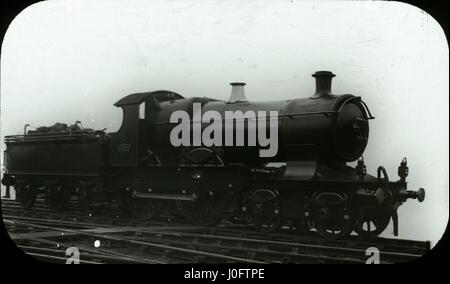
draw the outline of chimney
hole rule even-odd
[[[244,90],[244,85],[245,87],[246,83],[238,82],[234,82],[229,84],[232,86],[232,91],[230,97],[228,101],[230,103],[238,102],[247,101]]]
[[[315,94],[310,98],[320,98],[330,96],[333,94],[331,92],[332,78],[336,76],[331,72],[329,71],[317,71],[312,75],[316,80],[316,89]]]

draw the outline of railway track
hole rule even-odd
[[[64,213],[53,212],[41,201],[32,210],[24,210],[17,201],[9,200],[2,200],[2,211],[3,221],[11,237],[18,247],[35,258],[49,262],[64,263],[68,261],[67,250],[75,247],[79,254],[81,263],[250,263],[365,263],[368,257],[365,253],[369,247],[376,247],[380,252],[380,263],[393,263],[410,261],[421,256],[429,250],[429,244],[425,242],[380,238],[366,242],[353,235],[350,239],[329,241],[310,234],[299,235],[296,231],[285,229],[275,233],[265,234],[253,230],[249,227],[224,222],[214,227],[196,227],[171,219],[169,223],[165,220],[147,221],[137,220],[121,215],[118,209],[110,208],[97,215],[90,214],[75,205],[71,205]]]

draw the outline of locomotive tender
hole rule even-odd
[[[244,83],[232,83],[232,93],[228,102],[202,97],[185,98],[177,93],[165,90],[128,95],[114,104],[124,110],[121,128],[115,133],[81,128],[78,122],[70,127],[60,124],[50,128],[42,127],[34,131],[25,129],[23,135],[6,135],[5,170],[2,184],[15,187],[17,197],[26,208],[32,207],[38,194],[44,194],[50,205],[56,210],[62,210],[73,197],[90,211],[110,203],[118,203],[124,211],[138,218],[149,218],[168,214],[182,216],[194,224],[209,226],[225,218],[233,221],[252,223],[259,231],[270,232],[286,224],[301,231],[313,229],[326,238],[345,237],[354,231],[364,237],[374,237],[383,232],[392,218],[394,227],[394,235],[398,234],[397,208],[409,198],[424,200],[425,192],[422,188],[417,191],[407,190],[408,167],[405,157],[398,168],[399,180],[391,181],[383,167],[379,167],[375,176],[368,174],[362,158],[369,136],[369,120],[374,118],[361,98],[350,94],[336,95],[331,94],[332,73],[328,71],[315,72],[316,92],[312,97],[270,102],[249,102],[244,95]],[[178,125],[171,117],[177,111],[185,111],[192,119],[195,115],[193,105],[201,106],[202,113],[213,111],[223,115],[228,111],[238,112],[241,116],[229,125],[246,133],[244,143],[237,147],[226,142],[226,119],[219,121],[224,126],[217,135],[220,143],[206,146],[202,143],[188,143],[174,146],[170,141],[171,134]],[[259,122],[264,121],[267,135],[276,125],[277,151],[272,155],[260,156],[264,146],[249,143],[251,119]],[[193,142],[194,129],[204,130],[215,121],[187,121],[191,134],[187,140]],[[250,111],[260,114],[264,112],[267,116],[254,118],[245,116]],[[347,166],[347,162],[357,161],[357,167]]]

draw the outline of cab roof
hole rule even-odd
[[[139,104],[149,99],[150,98],[155,101],[157,102],[168,101],[172,100],[183,99],[184,97],[175,92],[164,90],[158,90],[158,91],[138,93],[131,94],[122,98],[114,104],[115,106],[120,107],[126,105],[130,105]]]

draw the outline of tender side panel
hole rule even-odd
[[[10,174],[33,174],[56,175],[89,175],[96,176],[100,175],[101,163],[101,151],[102,145],[98,139],[86,139],[82,141],[78,140],[58,141],[20,142],[8,143],[7,148],[7,172]]]

